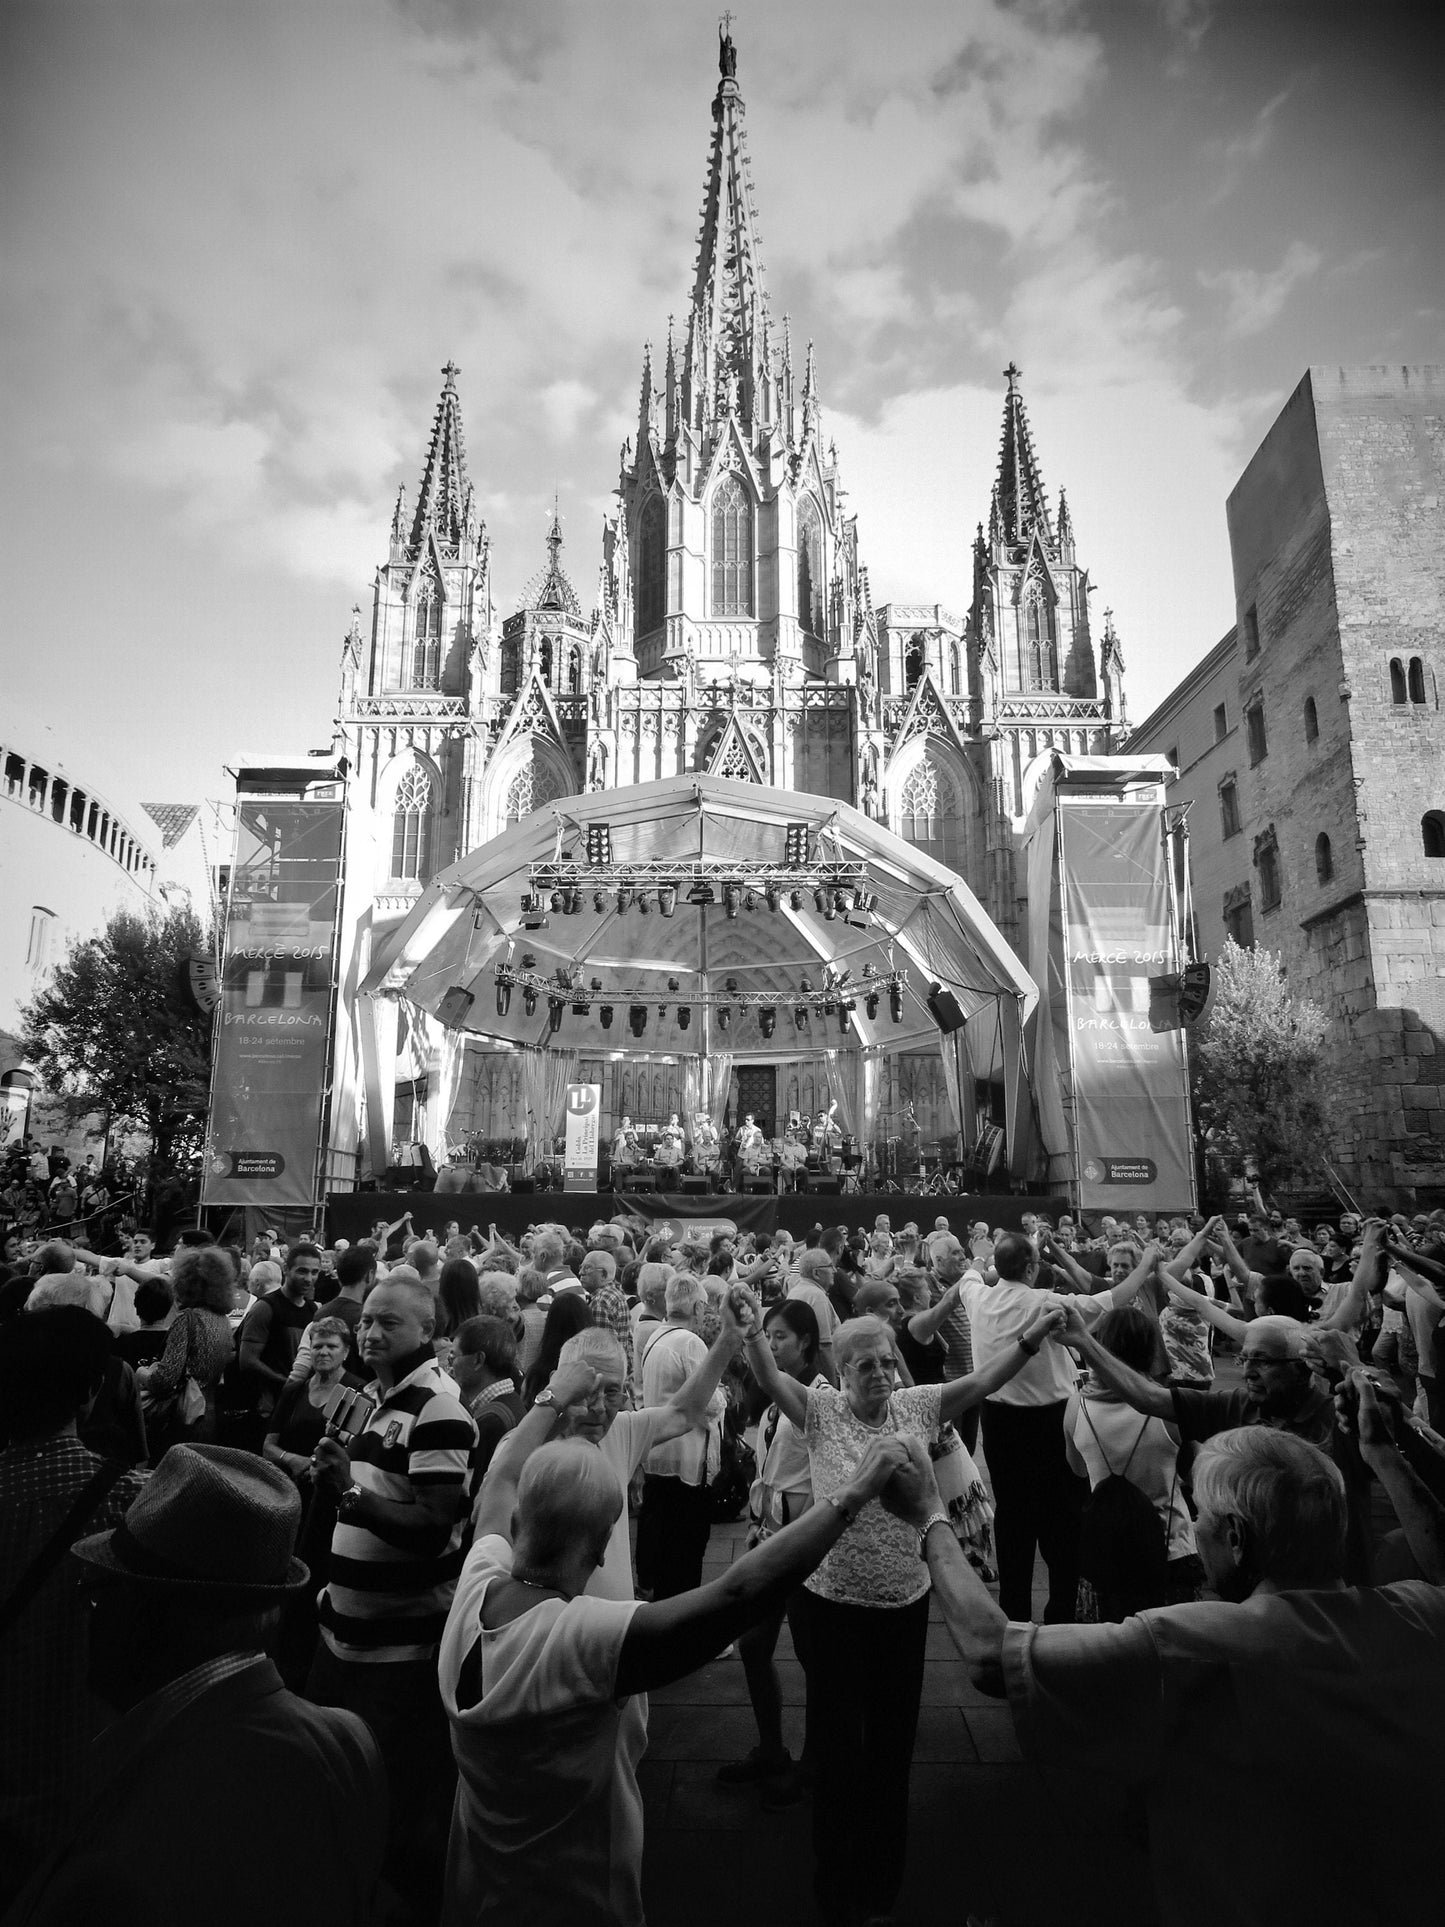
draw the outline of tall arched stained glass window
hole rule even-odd
[[[662,624],[666,612],[666,566],[667,548],[665,504],[661,496],[653,493],[643,507],[639,535],[636,627],[638,635],[646,635]]]
[[[711,616],[752,616],[754,612],[753,563],[753,510],[749,493],[736,477],[728,474],[714,490],[711,507],[712,569]]]
[[[899,801],[899,832],[906,841],[935,860],[960,871],[964,849],[964,797],[957,778],[933,753],[926,753],[905,779]]]
[[[415,607],[415,618],[411,662],[410,688],[419,690],[436,689],[440,683],[440,663],[441,605],[435,582],[428,580],[420,589]]]
[[[397,791],[393,828],[393,857],[391,871],[393,877],[424,881],[430,874],[432,850],[432,785],[426,771],[415,765],[404,774]]]
[[[821,515],[812,496],[805,496],[799,508],[797,557],[798,573],[798,613],[801,626],[809,633],[821,639],[826,636],[826,606]]]

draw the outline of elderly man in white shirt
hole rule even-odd
[[[982,1444],[994,1491],[1000,1607],[1011,1622],[1032,1618],[1032,1575],[1036,1548],[1043,1554],[1049,1577],[1046,1623],[1074,1622],[1078,1584],[1080,1518],[1086,1487],[1068,1466],[1062,1419],[1079,1374],[1064,1345],[1047,1338],[1034,1356],[1010,1381],[982,1403]],[[1038,1314],[1041,1298],[1062,1303],[1039,1285],[1041,1263],[1031,1240],[1011,1231],[998,1238],[992,1255],[998,1281],[990,1287],[976,1270],[964,1271],[955,1288],[969,1319],[975,1371],[984,1369],[999,1353],[1021,1342],[1021,1334]],[[1135,1270],[1113,1289],[1090,1296],[1070,1296],[1067,1303],[1089,1323],[1131,1302],[1154,1271],[1163,1253],[1152,1244]],[[934,1257],[948,1268],[959,1254],[939,1240]]]
[[[648,1457],[637,1535],[636,1558],[638,1585],[662,1601],[698,1587],[711,1524],[707,1483],[719,1467],[725,1397],[720,1388],[709,1398],[704,1422],[654,1447]],[[704,1282],[693,1274],[681,1273],[670,1279],[666,1288],[666,1321],[643,1329],[638,1355],[644,1408],[668,1404],[708,1357],[700,1329],[708,1301]]]

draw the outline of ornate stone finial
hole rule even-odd
[[[557,569],[559,552],[563,542],[563,537],[560,525],[559,500],[558,494],[554,490],[554,508],[548,535],[546,539],[550,557],[550,565],[553,570]]]
[[[1004,371],[1010,392],[1014,391],[1021,376],[1022,370],[1011,360]]]
[[[454,391],[456,384],[456,378],[460,372],[458,365],[450,358],[442,371],[446,388]]]
[[[730,10],[721,16],[719,27],[719,67],[720,77],[724,80],[735,80],[737,69],[737,51],[730,32],[733,15]]]

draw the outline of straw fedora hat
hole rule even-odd
[[[188,1594],[207,1604],[221,1597],[239,1604],[277,1603],[309,1582],[308,1568],[293,1553],[302,1510],[299,1493],[284,1471],[246,1452],[224,1446],[178,1444],[167,1451],[117,1527],[75,1543],[74,1554],[93,1570],[143,1587]]]

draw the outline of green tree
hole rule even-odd
[[[1212,1000],[1197,1046],[1199,1116],[1221,1154],[1257,1174],[1262,1191],[1295,1178],[1319,1175],[1319,1157],[1326,1143],[1329,1088],[1322,1057],[1328,1021],[1321,1006],[1291,993],[1280,958],[1264,949],[1243,949],[1227,938],[1215,969]]]
[[[186,988],[186,967],[191,956],[208,948],[204,931],[191,910],[173,906],[164,917],[119,910],[101,934],[74,945],[42,990],[21,1013],[22,1047],[46,1084],[82,1108],[106,1110],[113,1128],[145,1130],[150,1136],[158,1169],[173,1167],[178,1154],[200,1142],[208,1105],[211,1018],[197,1010]]]

